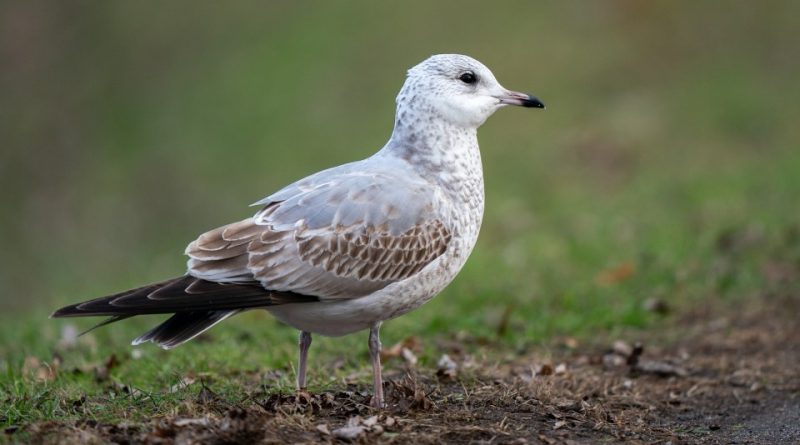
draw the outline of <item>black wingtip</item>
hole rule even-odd
[[[61,308],[57,310],[50,314],[49,318],[52,319],[57,318],[61,318],[73,316],[78,316],[83,315],[76,309],[76,305],[70,305]]]

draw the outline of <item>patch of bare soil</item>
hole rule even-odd
[[[798,298],[769,298],[751,306],[736,308],[715,306],[685,314],[651,331],[625,334],[624,338],[598,339],[596,344],[580,345],[568,338],[545,353],[540,349],[526,352],[496,363],[483,362],[463,352],[463,339],[439,342],[444,354],[435,370],[412,366],[406,372],[390,371],[398,362],[390,362],[386,391],[388,408],[380,412],[370,409],[366,382],[337,391],[314,394],[283,394],[251,393],[241,404],[231,405],[218,400],[212,388],[202,387],[192,405],[192,414],[154,419],[146,423],[109,425],[87,420],[72,422],[42,422],[21,428],[33,441],[53,443],[230,443],[413,443],[584,444],[607,443],[655,444],[767,444],[800,443],[800,335]],[[401,353],[407,364],[414,354]]]

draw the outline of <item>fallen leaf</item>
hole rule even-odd
[[[367,427],[371,427],[377,424],[378,422],[378,417],[377,415],[373,415],[362,422],[363,425]]]
[[[347,426],[333,430],[332,435],[338,439],[351,441],[355,439],[362,435],[365,431],[363,426]]]
[[[602,285],[611,285],[619,283],[632,277],[635,273],[635,265],[631,262],[624,262],[618,265],[600,272],[595,278],[595,283]]]
[[[454,379],[457,374],[457,364],[452,360],[448,354],[443,354],[437,363],[437,370],[436,374],[439,378],[450,379]]]
[[[421,351],[422,344],[416,336],[409,336],[389,348],[383,349],[380,354],[382,360],[386,361],[387,360],[394,357],[400,357],[404,354],[403,350],[407,349],[411,352],[417,352]]]
[[[581,411],[582,406],[579,400],[574,400],[566,398],[557,398],[553,400],[554,405],[563,411]]]
[[[36,357],[32,356],[27,356],[24,361],[22,370],[23,374],[28,374],[39,368],[40,364],[40,360]]]
[[[633,352],[633,347],[626,342],[621,340],[616,340],[612,345],[612,351],[617,354],[621,356],[626,358],[630,356]]]
[[[579,345],[579,342],[573,337],[564,337],[560,339],[560,343],[565,347],[569,349],[577,349]]]
[[[406,363],[412,366],[416,365],[418,361],[417,357],[416,356],[412,351],[411,349],[404,347],[401,350],[401,355]]]
[[[49,366],[45,364],[37,370],[36,376],[36,380],[40,382],[53,381],[57,376],[57,368]]]
[[[37,357],[30,356],[25,358],[22,371],[24,375],[32,376],[37,381],[41,382],[52,381],[57,377],[59,368],[61,363],[61,360],[57,355],[50,364],[41,362]]]
[[[631,367],[631,372],[635,374],[636,373],[653,374],[662,377],[669,377],[674,376],[681,377],[685,377],[689,374],[687,370],[677,365],[661,361],[649,360],[640,360]]]
[[[603,355],[602,360],[602,364],[605,369],[613,369],[628,365],[627,364],[627,358],[620,355],[612,352]]]
[[[179,382],[171,386],[169,390],[170,393],[174,393],[179,391],[191,385],[197,380],[190,376],[186,376],[181,378]]]
[[[433,403],[425,392],[425,391],[420,388],[417,388],[414,394],[414,403],[412,406],[416,408],[421,409],[426,411],[432,409]]]
[[[548,437],[543,434],[540,433],[538,436],[539,440],[546,444],[551,445],[558,443],[559,442],[555,439]]]
[[[185,418],[183,419],[178,419],[173,422],[173,426],[174,425],[178,427],[193,426],[205,426],[209,424],[208,418]]]

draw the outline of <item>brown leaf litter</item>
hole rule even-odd
[[[245,393],[239,403],[226,402],[217,396],[211,383],[186,380],[185,384],[196,391],[181,414],[167,415],[144,422],[107,424],[91,420],[95,396],[89,395],[74,402],[77,420],[39,422],[9,429],[4,433],[13,440],[54,443],[101,443],[105,442],[166,444],[199,443],[487,443],[512,444],[675,443],[797,443],[800,439],[800,375],[796,364],[800,362],[800,328],[796,321],[800,300],[796,297],[767,297],[748,307],[707,306],[645,332],[631,333],[621,338],[594,339],[592,344],[569,343],[575,347],[531,352],[501,361],[479,360],[465,352],[473,346],[442,349],[436,367],[389,365],[385,385],[387,408],[379,412],[370,407],[369,381],[319,393],[280,394],[259,392]],[[36,376],[44,364],[30,362],[28,373]]]

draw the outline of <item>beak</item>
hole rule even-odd
[[[502,95],[495,96],[501,104],[508,105],[513,105],[531,108],[538,108],[545,109],[545,105],[537,98],[528,94],[506,90]]]

